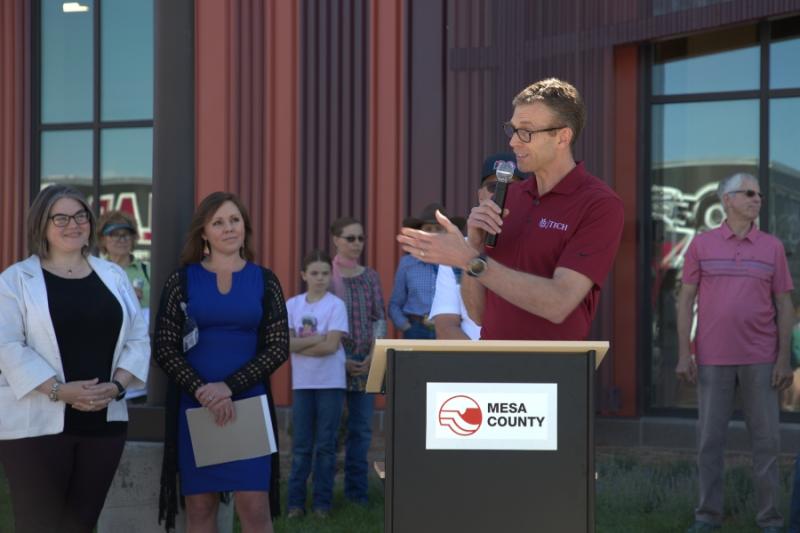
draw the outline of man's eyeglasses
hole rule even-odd
[[[534,130],[530,130],[522,128],[515,128],[512,124],[507,122],[503,126],[503,130],[506,136],[511,139],[515,133],[516,133],[520,141],[525,143],[529,143],[535,133],[554,131],[562,129],[566,127],[565,125]]]
[[[354,236],[356,235],[348,235],[346,236],[342,236],[341,238],[345,240],[349,243],[353,243],[357,240],[362,243],[365,241],[365,237],[362,235]]]
[[[89,222],[90,218],[89,212],[85,210],[81,210],[73,215],[59,214],[51,215],[49,218],[56,227],[64,227],[68,226],[71,219],[74,220],[77,225],[83,225]]]
[[[754,196],[758,195],[760,199],[764,200],[764,195],[760,192],[750,189],[746,189],[748,190],[737,190],[729,191],[728,194],[732,194],[741,193],[745,194],[746,197],[751,198],[756,197]]]

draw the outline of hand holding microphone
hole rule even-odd
[[[504,207],[508,185],[511,181],[516,167],[514,163],[509,161],[501,161],[495,172],[497,180],[496,190],[493,199],[500,209],[501,216],[504,211]],[[485,241],[486,246],[496,247],[498,234],[487,234]]]

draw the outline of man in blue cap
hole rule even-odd
[[[435,292],[430,312],[430,317],[434,322],[436,339],[477,340],[480,336],[480,327],[469,318],[460,293],[461,269],[442,265],[438,269]],[[480,177],[480,184],[477,194],[479,204],[485,200],[491,198],[496,189],[497,179],[495,171],[502,162],[509,162],[514,164],[513,182],[525,179],[529,176],[521,172],[516,168],[515,157],[513,153],[505,152],[491,155],[484,160]]]

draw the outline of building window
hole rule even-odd
[[[140,238],[136,255],[148,259],[151,240],[152,168],[154,29],[153,0],[83,0],[79,2],[66,2],[59,0],[38,0],[35,13],[37,50],[34,71],[37,96],[34,106],[34,120],[32,169],[34,191],[55,183],[72,185],[86,194],[98,214],[110,209],[119,209],[133,214],[139,224]]]
[[[651,353],[646,401],[650,409],[696,408],[695,388],[678,383],[674,373],[678,353],[676,323],[676,304],[685,253],[695,235],[719,226],[725,217],[716,190],[719,180],[741,171],[757,177],[766,196],[759,223],[784,242],[795,286],[800,286],[800,150],[796,124],[800,121],[800,27],[800,17],[778,20],[685,37],[653,44],[649,77],[649,142],[648,155],[651,190],[651,230],[647,270],[650,276],[649,307],[652,320],[649,335]],[[800,378],[797,392],[788,391],[782,401],[784,410],[800,410]]]

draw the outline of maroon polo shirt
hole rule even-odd
[[[597,310],[601,288],[610,270],[620,243],[623,226],[623,206],[619,197],[603,181],[587,173],[582,162],[571,171],[547,194],[539,196],[536,178],[510,184],[505,207],[511,211],[505,220],[495,248],[487,248],[487,255],[505,266],[515,270],[551,279],[557,267],[569,268],[586,276],[593,281],[593,286],[578,307],[560,324],[527,312],[487,290],[480,339],[494,340],[583,340],[588,336],[591,322]]]

